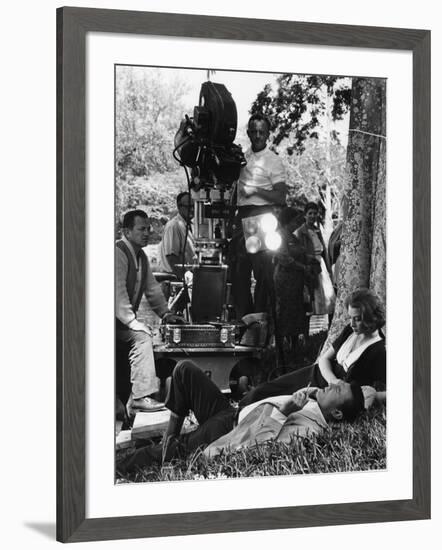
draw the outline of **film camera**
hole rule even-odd
[[[209,81],[202,84],[200,92],[199,105],[195,106],[192,118],[185,116],[175,137],[175,148],[174,155],[181,164],[191,169],[193,194],[195,205],[194,236],[199,265],[223,265],[227,239],[226,230],[227,221],[233,215],[230,199],[232,187],[239,177],[241,168],[246,163],[241,147],[233,143],[236,136],[237,126],[237,113],[236,106],[231,94],[224,85]]]
[[[192,169],[193,177],[198,179],[198,184],[207,189],[216,188],[223,191],[230,189],[239,176],[240,170],[246,163],[241,147],[233,143],[236,136],[237,126],[237,112],[235,103],[230,93],[224,85],[208,81],[202,84],[200,92],[199,105],[195,106],[192,118],[185,116],[175,137],[175,144],[180,163]]]
[[[232,190],[242,168],[246,163],[241,147],[234,143],[237,129],[237,113],[236,106],[231,94],[224,85],[208,81],[201,85],[199,104],[194,108],[193,117],[185,115],[175,136],[174,156],[181,165],[190,170],[190,187],[195,208],[193,231],[197,260],[195,265],[190,268],[193,274],[191,293],[191,323],[227,323],[226,304],[228,300],[227,267],[226,263],[227,231],[228,223],[233,214],[231,203]]]
[[[232,217],[233,213],[228,199],[233,185],[239,178],[241,167],[247,163],[240,147],[234,143],[237,127],[237,115],[236,106],[231,95],[223,84],[217,84],[210,81],[202,84],[200,94],[199,105],[194,108],[193,118],[185,117],[175,137],[175,150],[179,155],[179,163],[192,169],[194,190],[204,189],[206,196],[201,200],[196,199],[195,210],[195,232],[199,264],[223,263],[220,259],[226,240],[226,220]],[[281,246],[281,237],[277,230],[278,222],[274,214],[269,213],[244,219],[242,223],[248,252],[254,254],[262,250],[276,251]],[[214,190],[218,191],[219,200],[213,199],[210,193]]]
[[[232,350],[231,354],[216,355],[216,360],[204,356],[204,368],[213,367],[214,377],[227,378],[232,367],[238,360],[239,347],[235,346],[237,327],[229,321],[228,309],[230,285],[227,281],[226,249],[228,242],[228,225],[234,214],[234,208],[231,200],[241,169],[246,163],[241,147],[234,143],[237,129],[237,112],[235,103],[230,93],[224,85],[208,81],[201,85],[199,104],[194,109],[193,117],[185,116],[175,136],[174,156],[181,165],[190,170],[190,187],[195,208],[193,231],[197,259],[194,266],[182,266],[192,271],[190,323],[186,325],[165,325],[164,330],[164,340],[169,351],[184,349],[196,360],[201,348]],[[241,350],[247,357],[254,351]]]
[[[192,118],[185,116],[175,137],[175,151],[181,164],[191,169],[193,194],[195,205],[194,236],[199,265],[222,265],[227,239],[226,224],[233,214],[230,200],[233,185],[238,180],[241,168],[246,162],[241,147],[233,143],[237,129],[237,112],[235,103],[230,93],[224,85],[208,81],[202,84],[200,92],[199,105],[195,106]]]

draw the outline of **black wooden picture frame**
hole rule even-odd
[[[57,540],[67,542],[216,533],[391,521],[425,519],[430,518],[430,31],[420,30],[219,17],[64,7],[57,11]],[[413,400],[413,498],[406,500],[253,509],[86,519],[86,364],[86,276],[85,253],[86,231],[86,146],[85,89],[86,35],[90,32],[119,33],[283,43],[412,51],[413,57]]]

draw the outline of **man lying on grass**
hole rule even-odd
[[[228,399],[201,369],[188,360],[184,360],[175,367],[170,388],[166,402],[166,406],[171,412],[169,423],[163,438],[163,445],[152,445],[140,448],[117,464],[117,470],[123,475],[136,469],[157,462],[168,461],[175,457],[183,457],[204,446],[206,456],[214,456],[224,449],[232,451],[241,448],[252,446],[272,439],[281,442],[288,443],[294,438],[310,437],[326,428],[329,421],[346,420],[352,422],[364,408],[364,398],[361,388],[356,382],[332,384],[323,389],[305,388],[287,396],[277,396],[251,404],[240,411],[231,405]],[[192,410],[200,426],[195,431],[185,434],[180,434],[183,421]]]

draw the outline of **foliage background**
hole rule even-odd
[[[116,70],[116,226],[126,210],[142,206],[151,218],[153,229],[151,243],[160,242],[164,223],[175,213],[175,196],[188,187],[184,171],[173,158],[174,136],[185,113],[192,115],[194,105],[198,103],[199,87],[187,78],[187,70],[118,66]],[[283,158],[287,171],[288,203],[300,210],[299,223],[302,223],[302,205],[309,200],[322,201],[327,210],[329,232],[332,228],[331,217],[339,218],[341,214],[340,199],[345,183],[346,130],[348,126],[348,94],[352,79],[345,78],[292,75],[268,75],[269,83],[253,91],[247,115],[259,109],[269,115],[273,126],[269,145]],[[236,140],[245,150],[249,145],[245,127],[239,124]],[[225,84],[228,88],[232,73],[219,71],[210,79]],[[246,86],[248,81],[248,73],[241,73]],[[205,80],[202,73],[200,84]]]

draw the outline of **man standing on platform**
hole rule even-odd
[[[265,250],[252,254],[246,252],[242,221],[245,218],[275,211],[276,207],[286,205],[287,188],[285,182],[285,171],[281,159],[267,147],[270,130],[270,123],[266,116],[259,114],[253,114],[249,120],[247,133],[251,143],[251,147],[245,154],[247,165],[242,168],[237,186],[237,207],[236,228],[232,241],[233,256],[232,267],[232,289],[237,318],[241,318],[248,313],[269,311],[269,301],[273,294],[273,275],[272,256]],[[251,295],[251,275],[252,269],[256,283],[253,303]]]
[[[132,387],[131,393],[126,407],[130,417],[137,411],[155,411],[163,408],[164,404],[159,402],[155,398],[159,389],[159,380],[156,375],[153,352],[152,333],[151,328],[144,323],[137,319],[137,312],[143,293],[153,311],[165,321],[174,322],[181,319],[168,311],[167,303],[160,286],[153,276],[148,259],[142,248],[148,244],[150,228],[147,215],[143,210],[133,210],[126,213],[123,220],[123,238],[116,243],[116,341],[129,346],[130,379]]]

